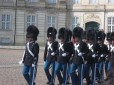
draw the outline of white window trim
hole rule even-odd
[[[29,27],[27,25],[27,16],[35,16],[35,24],[33,25],[37,26],[38,25],[37,22],[38,19],[36,18],[38,18],[36,14],[26,14],[25,19],[25,28]]]
[[[26,0],[26,2],[32,3],[37,2],[39,1],[37,0]]]
[[[108,17],[107,18],[107,31],[110,32],[112,32],[113,31],[114,33],[114,29],[111,28],[114,26],[114,24],[112,24],[112,18],[114,18],[114,16],[110,16]],[[111,18],[111,24],[108,24],[108,18]],[[109,27],[110,25],[111,27],[110,31],[109,30],[108,26]]]
[[[8,13],[2,13],[1,16],[1,30],[10,30],[13,28],[11,28],[12,26],[12,15]],[[9,15],[10,17],[10,19],[9,24],[10,22],[9,27],[8,29],[5,28],[5,29],[2,28],[2,16],[5,15]]]
[[[45,1],[49,4],[56,4],[57,2],[57,0],[54,1],[56,2],[52,2],[48,0]]]
[[[110,4],[114,4],[114,0],[113,2],[109,2],[109,0],[107,0],[107,3]]]
[[[89,1],[89,5],[97,5],[99,1],[100,0],[96,0],[95,4],[93,1],[91,4],[90,0]]]
[[[55,24],[55,29],[57,25],[56,22],[57,24],[57,17],[53,15],[49,15],[45,18],[47,18],[46,22],[47,24],[47,27],[53,27],[52,26],[52,24]],[[49,24],[48,21],[48,17],[51,17],[51,22],[52,22],[51,25],[51,26],[48,25]],[[52,17],[55,17],[55,23],[53,23],[52,21]]]
[[[80,17],[79,16],[72,16],[71,19],[71,29],[74,29],[73,26],[74,25],[75,27],[79,25],[80,27]],[[75,17],[75,22],[76,22],[78,23],[73,24],[72,22],[72,21],[74,17]],[[76,18],[78,18],[77,21],[76,20]]]
[[[78,4],[77,2],[74,2],[74,0],[71,0],[72,5],[73,4],[76,4],[77,5],[81,3],[81,0],[79,0]]]

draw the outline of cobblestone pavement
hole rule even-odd
[[[26,85],[26,83],[23,77],[21,72],[22,68],[23,67],[18,65],[19,60],[21,60],[23,54],[23,50],[18,50],[4,49],[0,49],[0,85]],[[35,82],[36,80],[36,85],[47,85],[45,84],[47,81],[46,76],[45,76],[43,68],[43,50],[40,50],[39,57],[39,61],[37,74],[36,78]],[[97,85],[111,85],[111,84],[109,84],[108,83],[108,81],[102,84],[95,84]],[[57,85],[58,82],[56,78],[56,85]],[[113,84],[112,85],[113,85],[114,85],[114,82]],[[69,85],[71,85],[70,83]]]

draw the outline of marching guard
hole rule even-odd
[[[44,65],[44,69],[48,80],[47,84],[52,85],[54,85],[54,78],[55,64],[57,52],[58,46],[58,42],[54,39],[56,39],[56,36],[57,32],[55,28],[51,27],[49,27],[47,31],[47,37],[48,39],[45,47],[44,58],[44,63],[45,61]],[[52,66],[52,70],[50,73],[50,69]]]
[[[68,41],[66,40],[67,38],[67,32],[65,28],[60,28],[59,31],[58,37],[60,41],[59,44],[58,49],[58,53],[56,65],[55,70],[55,78],[56,76],[57,75],[60,85],[66,85],[67,77],[67,73],[68,75],[67,71],[69,58],[69,43],[65,41]],[[60,73],[61,70],[62,68],[62,72],[63,76],[61,76],[61,71]]]
[[[73,54],[72,62],[70,72],[71,77],[72,85],[83,85],[83,65],[85,62],[86,57],[88,52],[89,52],[89,50],[86,43],[82,41],[82,37],[83,29],[80,27],[75,27],[73,30],[74,45]],[[77,74],[78,71],[78,76]],[[77,73],[76,71],[77,69]]]
[[[87,81],[87,85],[95,85],[96,75],[96,69],[97,55],[96,42],[96,31],[94,30],[88,30],[87,35],[87,45],[89,49],[88,55],[87,56],[87,60],[85,72],[85,76]],[[91,72],[91,76],[90,75]],[[91,79],[89,78],[91,77]]]
[[[108,32],[106,35],[106,39],[108,43],[107,45],[109,53],[107,57],[106,58],[105,67],[105,71],[106,77],[105,75],[105,80],[108,80],[109,72],[111,68],[111,64],[110,60],[111,54],[110,56],[111,46],[111,32]]]
[[[101,31],[98,31],[97,34],[97,41],[98,45],[96,45],[98,56],[98,60],[97,67],[96,71],[97,71],[98,82],[100,83],[104,81],[104,74],[105,70],[104,72],[105,68],[105,64],[106,56],[107,58],[109,51],[108,53],[108,48],[104,43],[105,37],[105,33]]]
[[[70,29],[66,29],[67,33],[67,41],[69,44],[69,56],[68,54],[69,58],[68,61],[69,59],[67,72],[68,73],[67,76],[67,84],[71,83],[70,82],[70,70],[71,66],[70,68],[72,60],[71,58],[73,57],[71,57],[73,53],[73,42],[71,42],[72,35],[72,31]]]
[[[114,32],[112,32],[111,35],[111,44],[110,48],[111,48],[110,52],[110,56],[111,68],[109,72],[109,80],[110,78],[109,82],[110,80],[109,84],[112,85],[114,84]]]
[[[35,82],[34,82],[37,70],[38,55],[39,53],[39,46],[37,42],[35,42],[37,39],[38,33],[39,35],[39,30],[37,29],[38,28],[33,25],[30,25],[27,29],[26,40],[27,38],[26,47],[22,60],[18,63],[22,64],[23,63],[24,64],[23,69],[23,75],[28,84],[29,85],[35,85]]]

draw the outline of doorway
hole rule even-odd
[[[94,29],[95,30],[99,30],[100,24],[96,22],[92,21],[91,22],[87,22],[85,25],[85,30],[90,30]]]

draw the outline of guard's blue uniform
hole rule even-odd
[[[83,85],[83,65],[85,62],[86,57],[88,52],[89,51],[86,43],[82,42],[81,42],[78,44],[74,43],[74,47],[73,60],[71,65],[70,74],[71,75],[72,85],[78,85],[76,84],[80,85]],[[77,76],[76,71],[77,69],[78,74]]]
[[[58,46],[58,42],[56,41],[52,42],[51,43],[49,42],[46,43],[44,55],[44,59],[45,63],[44,68],[48,81],[48,83],[53,84],[54,82],[54,78],[55,64],[56,58]],[[52,72],[49,72],[49,70],[52,65]]]

